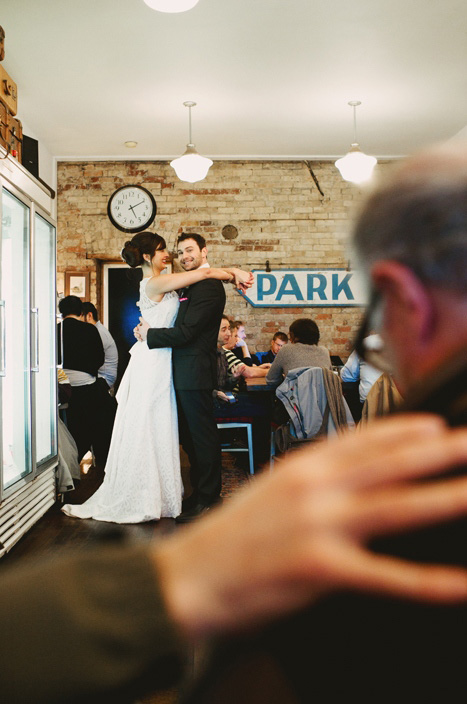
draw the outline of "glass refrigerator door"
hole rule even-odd
[[[6,190],[2,190],[2,220],[0,304],[1,322],[1,352],[0,367],[2,410],[2,435],[3,489],[7,488],[32,472],[30,425],[30,395],[29,328],[24,322],[30,320],[29,303],[29,226],[30,212],[28,207]]]
[[[56,303],[55,284],[55,228],[41,216],[36,214],[34,220],[34,288],[32,316],[32,369],[34,377],[36,463],[38,467],[57,454],[57,374],[55,358]]]

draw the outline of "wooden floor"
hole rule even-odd
[[[56,556],[59,552],[77,548],[86,548],[97,542],[119,540],[123,537],[136,541],[144,541],[161,539],[180,528],[173,519],[164,519],[139,524],[119,525],[90,520],[79,520],[64,515],[61,511],[60,499],[0,561],[0,572],[25,559],[38,562],[47,557]],[[82,478],[79,488],[65,495],[65,502],[80,504],[93,494],[102,481],[104,474],[102,468],[91,466],[83,460],[82,467]],[[243,466],[239,462],[239,455],[223,454],[223,497],[227,499],[239,487],[248,481],[248,477]],[[142,700],[137,704],[176,704],[178,700],[177,690],[168,690]],[[182,462],[182,473],[186,475],[186,463]]]
[[[39,561],[45,556],[51,556],[62,550],[67,550],[71,548],[84,548],[96,542],[107,541],[127,536],[134,540],[148,540],[158,536],[164,536],[176,529],[176,525],[174,519],[163,519],[146,523],[127,525],[119,525],[91,520],[79,520],[65,516],[61,511],[61,501],[57,502],[33,528],[15,545],[9,553],[0,560],[0,570],[25,558],[35,561]],[[78,489],[66,494],[66,502],[79,504],[84,502],[97,489],[103,478],[103,470],[97,467],[91,467],[87,474],[82,474],[82,480]]]
[[[91,520],[78,520],[62,514],[60,499],[31,530],[0,561],[0,570],[26,557],[35,561],[47,556],[57,555],[57,551],[89,546],[97,541],[109,541],[124,536],[134,540],[145,540],[161,538],[177,530],[178,526],[173,519],[168,518],[137,524],[115,524]],[[94,493],[101,483],[104,475],[103,469],[92,465],[90,461],[85,459],[81,464],[82,473],[79,488],[64,495],[64,503],[81,504]],[[245,463],[240,461],[239,455],[225,453],[223,457],[223,486],[222,497],[227,498],[248,480]],[[186,458],[182,457],[182,471],[185,487],[189,482],[187,476],[187,465]]]

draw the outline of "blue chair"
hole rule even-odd
[[[233,422],[218,422],[217,426],[219,430],[226,429],[232,429],[241,428],[246,430],[247,447],[237,447],[229,443],[221,443],[221,448],[222,452],[248,452],[249,462],[249,470],[250,476],[254,474],[253,444],[252,433],[252,426],[251,422],[231,421]]]

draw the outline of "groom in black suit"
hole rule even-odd
[[[218,331],[226,300],[224,286],[220,280],[206,279],[179,291],[180,308],[173,328],[148,328],[147,333],[147,343],[149,348],[173,347],[173,378],[178,410],[180,441],[190,461],[190,480],[194,493],[184,501],[182,513],[176,520],[180,522],[187,522],[202,514],[219,501],[221,489],[221,451],[218,431],[213,412],[213,393],[217,377],[216,354]],[[206,241],[200,234],[182,233],[177,242],[179,262],[184,270],[189,271],[208,265]],[[139,332],[144,337],[144,323]]]

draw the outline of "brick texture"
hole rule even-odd
[[[207,239],[210,263],[264,269],[268,259],[271,268],[309,266],[315,268],[347,267],[347,243],[352,215],[361,198],[361,190],[343,181],[332,163],[312,161],[311,166],[325,197],[320,194],[305,162],[215,162],[206,179],[198,184],[181,183],[166,162],[59,162],[58,170],[58,290],[63,291],[64,270],[91,271],[91,300],[100,304],[99,263],[102,257],[119,260],[119,253],[128,236],[113,227],[107,216],[107,201],[115,189],[126,184],[142,185],[152,192],[157,202],[158,214],[151,228],[165,238],[169,249],[173,248],[177,235],[184,231],[199,232]],[[322,343],[344,359],[348,356],[354,334],[362,318],[361,308],[253,308],[228,286],[226,312],[233,317],[244,321],[251,351],[268,349],[271,333],[278,329],[287,332],[289,324],[298,317],[312,316],[319,325]],[[222,238],[222,227],[233,224],[238,230],[238,237],[231,240]]]

